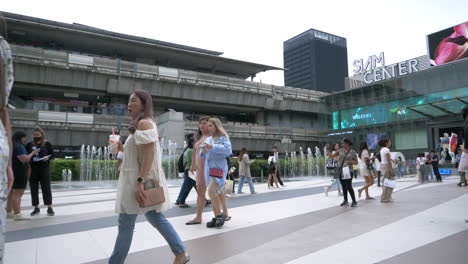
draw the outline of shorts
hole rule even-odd
[[[15,189],[26,189],[27,184],[28,180],[27,173],[27,168],[26,166],[21,164],[19,165],[14,164],[13,167],[14,180],[12,188]]]

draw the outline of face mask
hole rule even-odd
[[[42,141],[42,137],[34,137],[33,139],[35,143],[38,143]]]

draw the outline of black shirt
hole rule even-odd
[[[433,153],[435,154],[431,154],[432,164],[434,166],[438,166],[439,158],[437,153]]]
[[[52,159],[54,158],[52,144],[46,140],[45,144],[41,145],[35,145],[31,142],[30,142],[26,145],[26,149],[28,153],[30,153],[34,150],[38,148],[40,148],[40,152],[33,156],[30,161],[31,165],[47,166]],[[49,159],[47,161],[41,160],[39,159],[49,155],[50,155]]]

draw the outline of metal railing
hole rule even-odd
[[[326,95],[326,93],[310,90],[253,82],[241,79],[211,74],[178,69],[174,69],[158,66],[96,56],[85,55],[63,51],[50,50],[39,48],[15,45],[11,45],[14,61],[19,62],[34,63],[58,67],[75,68],[115,75],[130,76],[138,78],[151,79],[173,82],[212,87],[216,88],[261,94],[272,96],[279,101],[285,98],[290,98],[315,102],[324,102],[320,97]]]

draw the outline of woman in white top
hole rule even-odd
[[[4,244],[4,233],[6,221],[6,207],[8,194],[13,184],[13,175],[11,155],[12,143],[10,133],[10,122],[7,108],[9,95],[13,85],[13,63],[9,44],[0,35],[0,263],[3,263]]]
[[[382,147],[380,151],[381,161],[381,167],[382,175],[384,179],[384,183],[382,189],[381,202],[385,203],[389,202],[393,202],[392,196],[393,188],[386,186],[385,185],[385,181],[388,180],[394,180],[395,173],[392,164],[393,160],[391,158],[390,152],[390,148],[392,144],[391,140],[388,139],[384,139],[379,142],[379,145]]]
[[[365,184],[362,188],[358,189],[358,197],[360,198],[363,190],[365,190],[366,195],[366,199],[368,200],[375,199],[369,195],[368,188],[372,186],[374,183],[374,175],[373,170],[368,169],[368,166],[373,166],[371,162],[370,151],[369,153],[367,142],[363,141],[360,145],[360,149],[359,156],[360,157],[359,168],[361,174],[364,178],[365,180]]]
[[[272,178],[277,188],[280,188],[277,177],[277,160],[276,156],[274,152],[272,152],[268,158],[268,175],[267,184],[269,189],[270,187],[270,182]]]
[[[165,177],[161,162],[161,155],[158,131],[155,122],[152,120],[153,114],[152,98],[148,92],[139,90],[133,92],[129,99],[128,108],[128,112],[132,119],[129,128],[130,134],[124,144],[124,153],[118,183],[117,197],[115,211],[119,214],[118,225],[118,235],[116,240],[114,249],[108,263],[124,263],[126,257],[130,248],[134,231],[135,222],[138,215],[144,214],[149,223],[155,227],[165,239],[176,257],[173,263],[187,263],[190,259],[186,253],[184,244],[173,227],[168,221],[163,214],[170,206],[169,195]],[[140,207],[145,197],[144,188],[145,183],[150,180],[155,181],[164,191],[165,202],[151,207]]]
[[[416,165],[418,178],[420,183],[425,183],[427,182],[426,171],[427,170],[426,166],[426,162],[427,160],[424,153],[419,153],[416,159]]]

